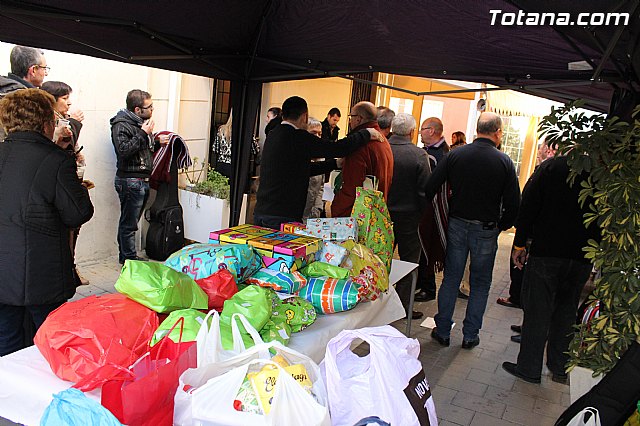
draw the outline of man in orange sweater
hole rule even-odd
[[[342,170],[342,177],[343,181],[341,189],[336,195],[331,206],[331,217],[349,217],[355,200],[356,188],[362,185],[367,175],[377,176],[378,182],[378,190],[382,192],[386,201],[393,175],[393,154],[386,138],[382,143],[372,140],[359,148],[344,159]],[[380,131],[377,121],[377,110],[373,103],[362,101],[352,107],[349,116],[349,126],[352,133],[367,128],[373,128]]]

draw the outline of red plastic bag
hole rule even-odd
[[[148,349],[148,342],[158,326],[158,318],[155,312],[121,294],[111,294],[103,296],[92,296],[64,304],[50,314],[39,329],[35,337],[34,342],[57,376],[67,381],[78,382],[93,375],[101,367],[109,366],[114,369],[127,368]],[[102,382],[98,381],[87,381],[80,389],[84,391],[94,389]]]
[[[224,301],[230,299],[234,294],[238,292],[238,288],[231,272],[226,269],[221,269],[208,277],[196,280],[197,285],[208,295],[208,306],[209,310],[214,309],[221,311],[223,307]]]
[[[101,402],[119,421],[130,426],[169,426],[173,424],[174,397],[179,383],[179,378],[184,371],[197,366],[197,349],[196,342],[184,342],[174,343],[167,335],[159,343],[155,345],[129,369],[130,375],[126,377],[120,377],[106,382],[102,387]],[[180,324],[184,325],[184,318],[180,318],[171,330]]]

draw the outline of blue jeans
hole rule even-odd
[[[18,306],[0,304],[0,357],[25,348],[25,328],[24,324],[25,316],[25,311],[28,311],[35,325],[36,330],[42,325],[48,314],[59,307],[63,302],[44,305]]]
[[[468,255],[470,255],[470,294],[467,303],[466,315],[463,324],[463,337],[465,341],[471,341],[476,339],[482,325],[483,317],[492,280],[492,274],[498,245],[497,240],[500,230],[496,228],[492,229],[484,229],[482,224],[470,223],[450,216],[447,234],[447,246],[443,281],[438,293],[438,312],[434,319],[440,336],[446,338],[450,335],[451,325],[459,288],[465,269]]]
[[[138,224],[149,194],[149,183],[141,178],[122,178],[116,176],[114,184],[119,197],[121,208],[117,237],[119,248],[119,261],[122,263],[126,259],[135,259],[137,255],[135,241],[135,234],[138,229]]]

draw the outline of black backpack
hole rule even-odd
[[[184,247],[184,235],[183,212],[178,200],[178,170],[175,158],[171,161],[170,174],[170,182],[161,182],[158,187],[155,200],[149,210],[149,216],[148,220],[150,224],[146,238],[146,252],[150,259],[164,261],[173,253]]]

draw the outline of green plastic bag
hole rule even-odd
[[[324,262],[317,261],[311,263],[305,267],[300,271],[301,274],[309,278],[322,277],[328,277],[340,279],[345,279],[349,277],[351,272],[347,269]]]
[[[292,296],[282,300],[276,296],[273,309],[272,320],[276,321],[280,320],[286,322],[291,328],[292,333],[299,332],[306,328],[314,322],[316,321],[317,315],[316,311],[310,302],[298,296]]]
[[[290,339],[292,331],[290,326],[284,321],[274,321],[273,319],[269,319],[260,332],[261,337],[263,338],[264,342],[277,341],[281,343],[286,346]]]
[[[358,226],[358,242],[371,249],[383,262],[388,273],[390,271],[394,245],[393,223],[392,223],[383,194],[379,191],[358,187],[356,190],[356,197],[352,211],[351,216],[356,219]]]
[[[116,290],[133,300],[159,313],[168,313],[180,309],[192,308],[197,309],[208,309],[208,298],[206,294],[196,283],[192,278],[186,275],[160,263],[141,261],[126,260],[120,275],[115,285]]]
[[[184,326],[182,330],[182,342],[188,342],[195,341],[201,325],[205,318],[206,314],[194,309],[184,309],[171,312],[167,318],[163,321],[153,335],[150,342],[150,346],[153,346],[169,333],[169,339],[176,343],[180,342],[181,327],[177,326],[170,332],[173,327],[180,318],[184,318]]]
[[[271,290],[254,285],[250,285],[237,293],[231,298],[225,301],[223,310],[220,316],[220,326],[221,338],[223,349],[228,350],[233,349],[233,341],[231,325],[231,319],[233,314],[238,313],[244,315],[251,325],[259,332],[271,317],[272,309],[271,311],[272,303],[269,293]],[[246,348],[254,346],[253,340],[240,321],[237,322]]]

